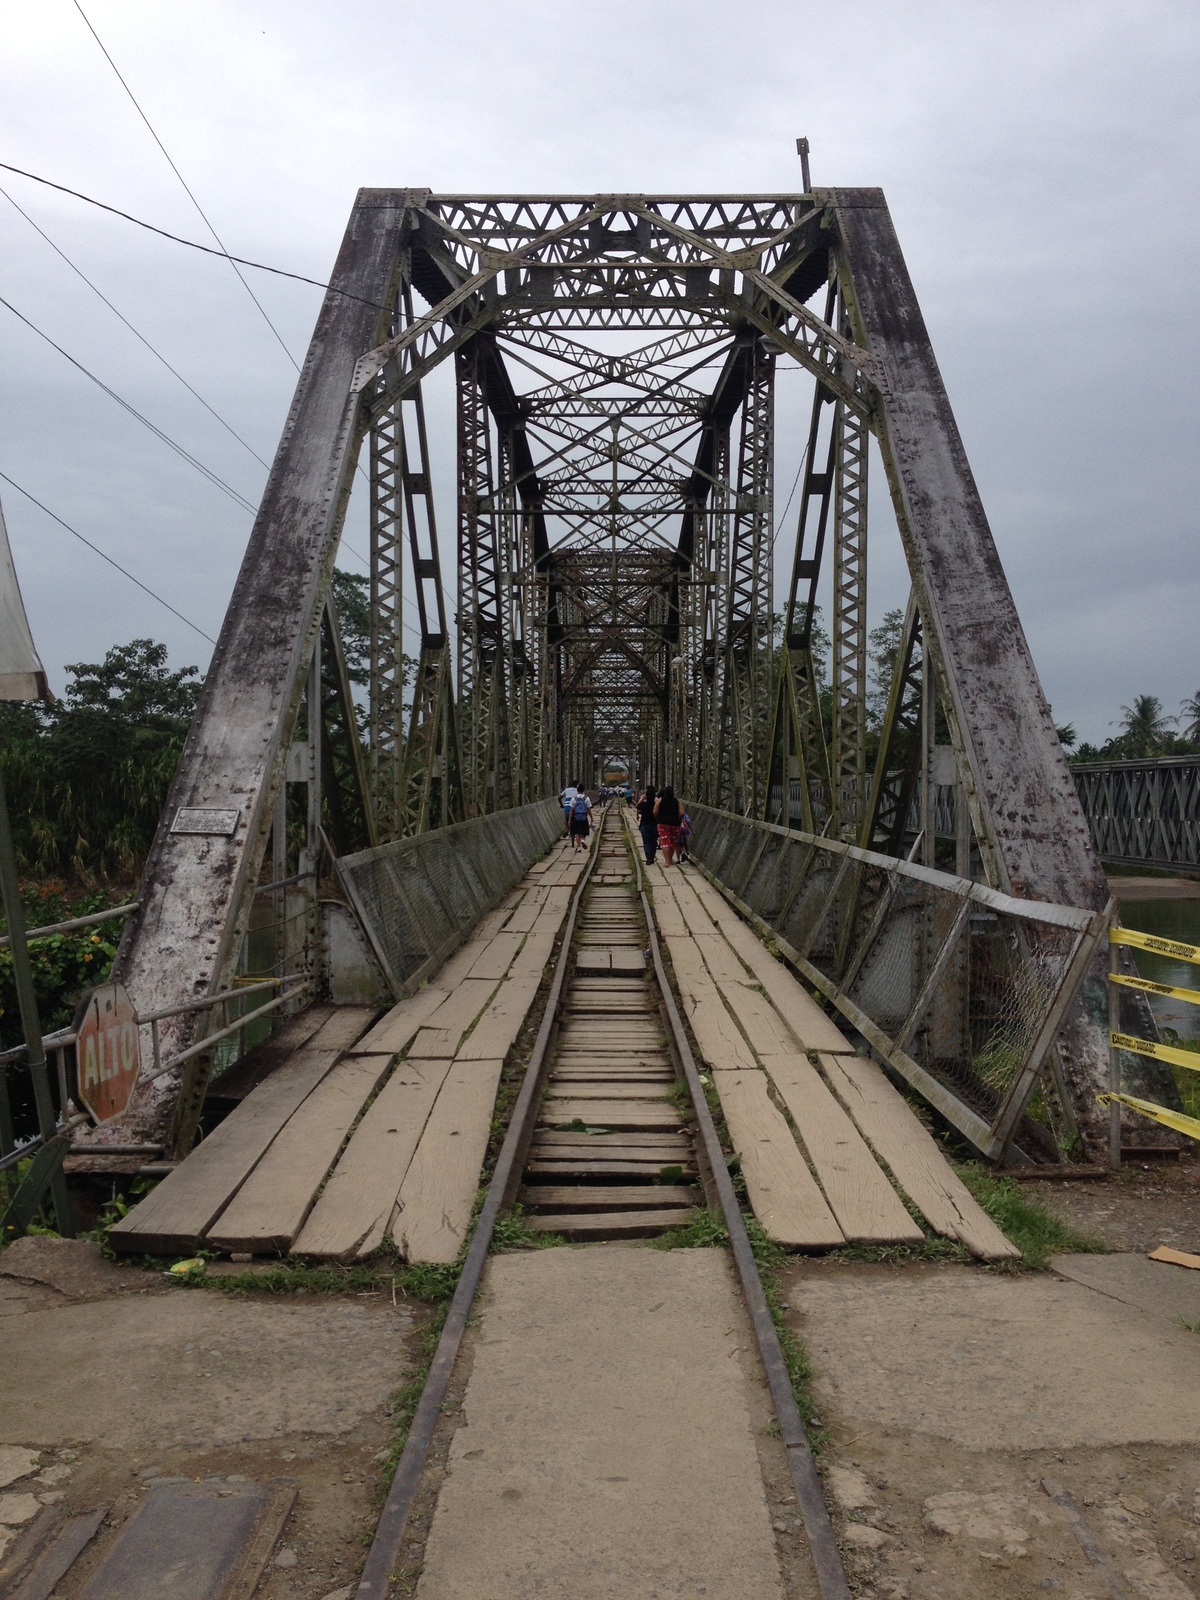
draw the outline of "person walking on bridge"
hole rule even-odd
[[[570,836],[572,804],[578,792],[578,784],[570,783],[560,792],[560,803],[563,807],[564,817],[564,836]]]
[[[664,853],[664,868],[674,864],[674,855],[678,845],[680,826],[683,814],[683,808],[670,785],[666,785],[654,803],[653,814],[657,824],[658,842]]]
[[[639,800],[636,808],[640,832],[647,865],[653,864],[658,846],[658,835],[654,812],[656,801],[656,791],[653,785],[648,785]]]
[[[569,818],[569,830],[575,852],[586,847],[590,830],[590,814],[592,810],[592,801],[584,788],[576,783]]]

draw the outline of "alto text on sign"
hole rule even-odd
[[[83,998],[75,1019],[78,1099],[98,1124],[107,1121],[126,1110],[138,1076],[140,1061],[139,1035],[136,1013],[122,985],[112,982],[93,989]]]

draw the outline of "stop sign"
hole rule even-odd
[[[140,1062],[139,1033],[135,1010],[121,983],[110,983],[89,990],[80,1003],[75,1020],[77,1097],[98,1124],[106,1122],[126,1110],[137,1080]]]

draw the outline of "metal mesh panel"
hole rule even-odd
[[[562,833],[562,811],[556,798],[477,818],[340,859],[339,876],[396,996],[412,988],[460,942],[479,917],[515,885],[537,855]]]
[[[903,1073],[985,1152],[996,1155],[1016,1129],[1024,1140],[1053,1149],[1068,1130],[1068,1112],[1037,1079],[1052,1033],[1046,1026],[1067,985],[1079,983],[1086,964],[1079,952],[1093,946],[1099,925],[1088,911],[1021,901],[949,874],[856,849],[838,842],[695,805],[691,854],[780,937],[793,961],[868,1039],[878,1054]]]

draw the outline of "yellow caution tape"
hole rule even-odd
[[[1200,963],[1200,947],[1143,933],[1130,929],[1115,927],[1110,929],[1109,938],[1111,944],[1125,945],[1135,948],[1148,950],[1158,954],[1193,963]]]
[[[1110,1032],[1110,1043],[1113,1047],[1153,1058],[1190,1070],[1200,1072],[1200,1052],[1195,1052],[1115,1032]]]
[[[1118,1093],[1106,1093],[1097,1096],[1099,1103],[1105,1105],[1115,1101],[1131,1108],[1159,1123],[1200,1141],[1200,1120],[1133,1097]]]
[[[1196,990],[1161,984],[1140,978],[1110,973],[1109,982],[1162,996],[1176,998],[1192,1004],[1200,1004],[1200,990]]]

